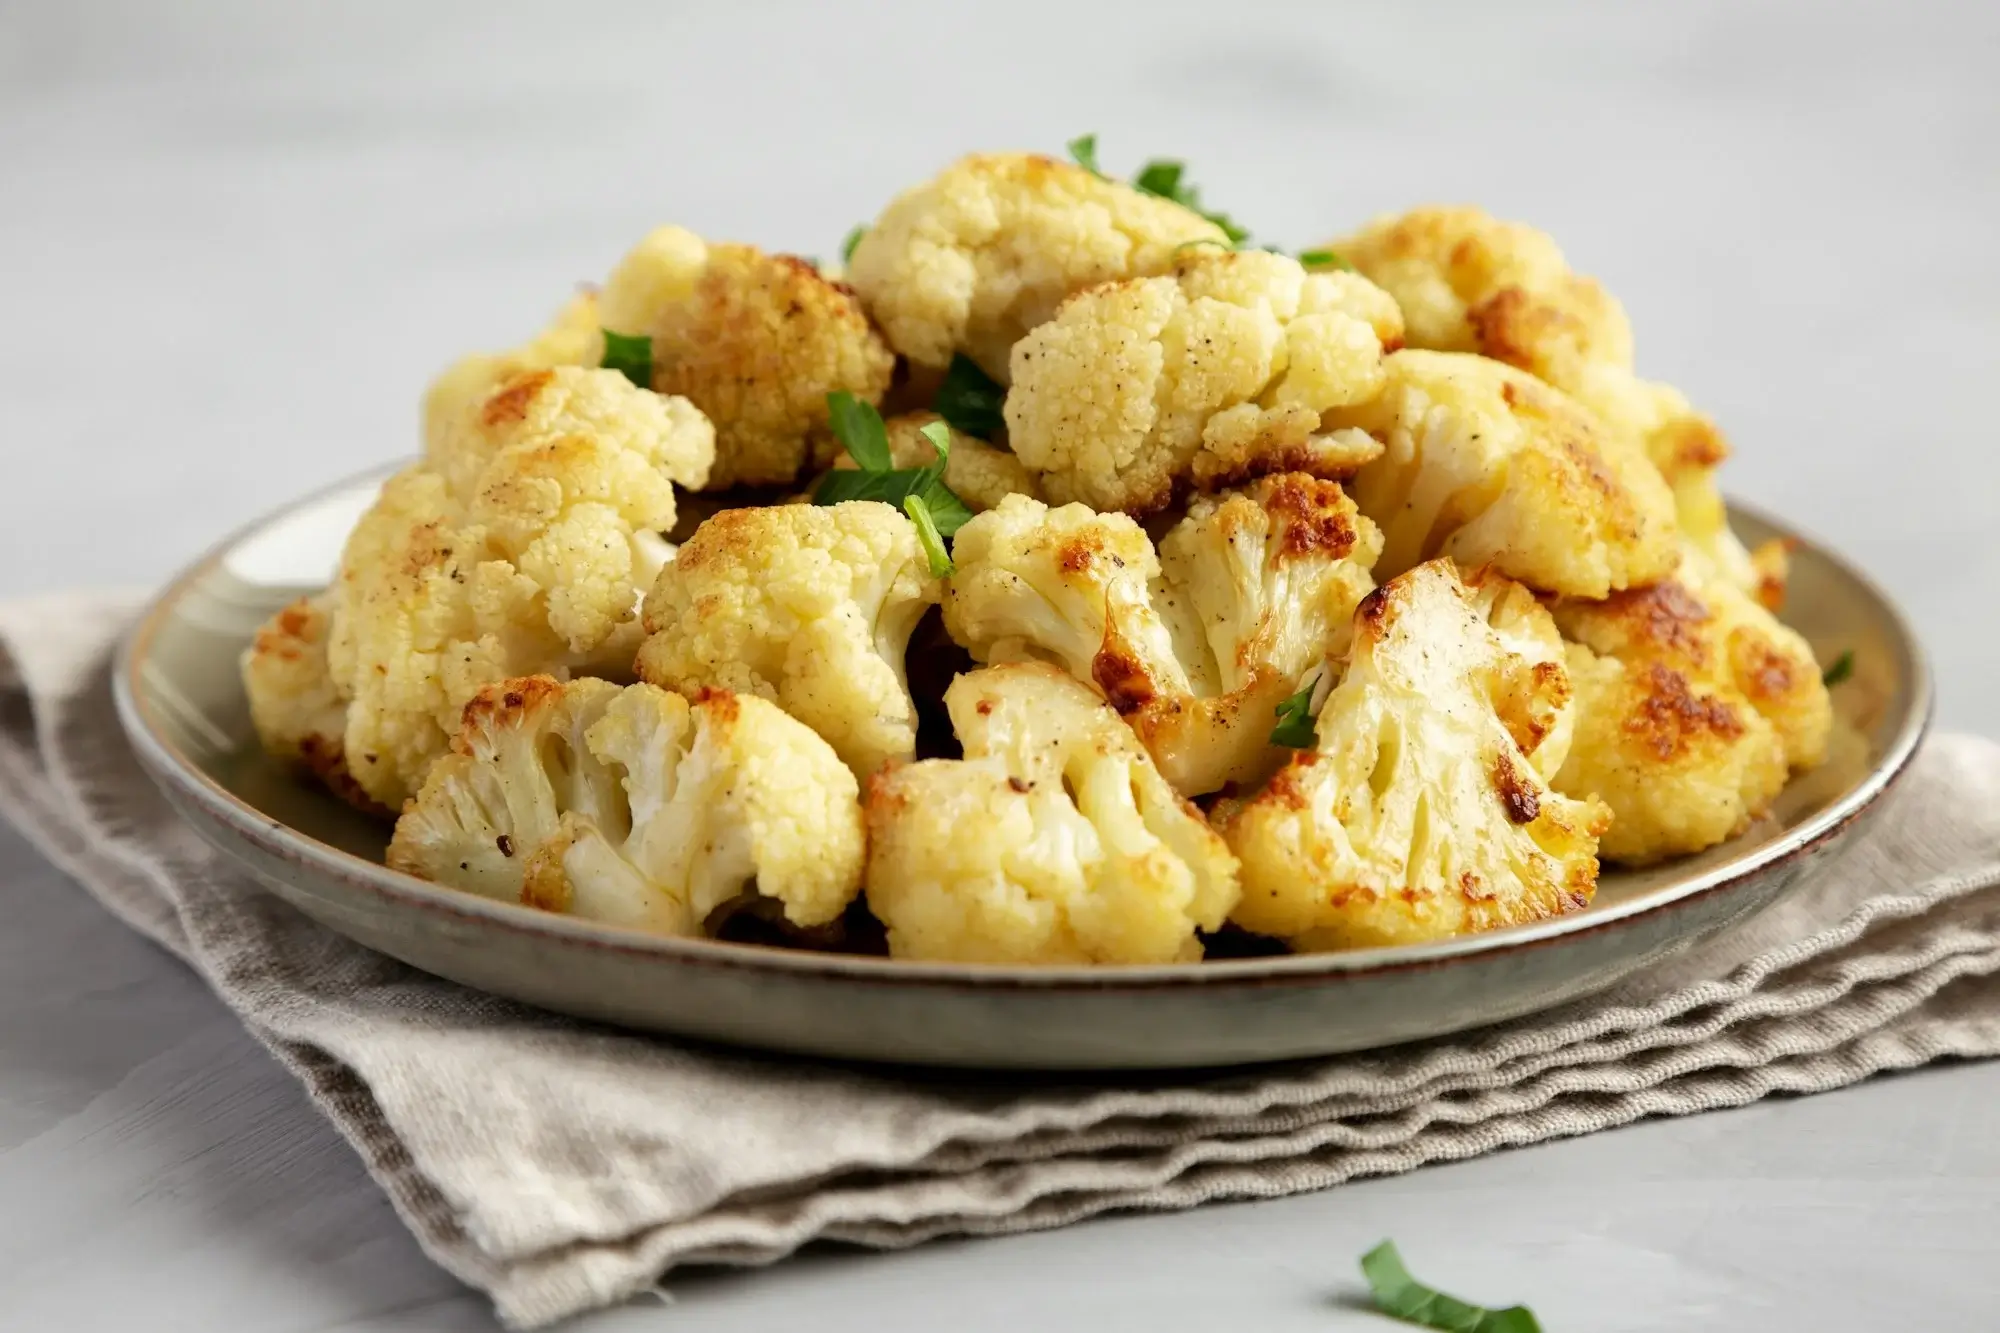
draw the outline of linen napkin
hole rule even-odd
[[[1049,1081],[979,1076],[915,1076],[682,1045],[573,1022],[442,982],[345,941],[260,890],[177,821],[122,742],[108,695],[108,654],[134,603],[128,598],[77,594],[0,606],[0,811],[113,912],[197,969],[353,1143],[429,1256],[491,1297],[505,1323],[531,1328],[638,1293],[687,1262],[768,1263],[819,1237],[889,1248],[943,1236],[1054,1227],[1110,1209],[1178,1209],[1214,1199],[1274,1196],[1660,1116],[1738,1105],[1775,1092],[1819,1092],[1934,1059],[2000,1053],[2000,745],[1961,735],[1935,738],[1861,844],[1755,920],[1586,1002],[1478,1032],[1397,1049],[1217,1075]]]

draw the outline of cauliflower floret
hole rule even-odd
[[[596,364],[599,355],[596,292],[583,290],[570,300],[543,331],[524,345],[501,353],[475,353],[462,358],[444,371],[428,387],[422,403],[423,440],[427,455],[441,450],[448,435],[473,414],[500,383],[527,371]]]
[[[1578,712],[1567,668],[1568,649],[1551,614],[1526,587],[1483,569],[1461,576],[1473,606],[1494,632],[1504,650],[1526,667],[1510,675],[1494,693],[1495,706],[1513,738],[1541,776],[1553,782],[1572,746]]]
[[[1175,788],[1191,795],[1263,778],[1279,760],[1269,741],[1277,705],[1300,688],[1372,586],[1367,571],[1380,549],[1380,536],[1334,483],[1286,473],[1222,495],[1200,497],[1155,549],[1137,524],[1124,514],[1099,515],[1076,503],[1055,510],[1018,495],[962,527],[954,544],[955,574],[948,580],[943,619],[952,638],[983,663],[1028,658],[1060,663],[1076,679],[1094,685],[1126,719]]]
[[[451,754],[437,762],[398,822],[386,859],[390,867],[501,900],[663,934],[701,935],[711,913],[749,888],[781,905],[787,919],[808,928],[835,920],[858,893],[863,865],[863,832],[856,780],[819,737],[766,701],[713,690],[689,699],[651,686],[533,676],[490,684],[469,703]]]
[[[1288,939],[1305,950],[1417,943],[1536,920],[1585,907],[1595,891],[1597,838],[1609,817],[1601,805],[1556,794],[1522,752],[1521,699],[1553,684],[1543,665],[1511,653],[1447,560],[1422,564],[1371,593],[1358,610],[1347,654],[1328,663],[1330,686],[1316,722],[1316,746],[1296,754],[1259,794],[1221,814],[1221,832],[1243,862],[1243,895],[1232,919],[1249,930]]]
[[[1793,771],[1814,767],[1824,758],[1831,726],[1831,702],[1808,644],[1689,546],[1675,577],[1595,603],[1558,603],[1555,619],[1572,643],[1569,656],[1579,719],[1568,759],[1556,776],[1557,789],[1575,795],[1596,795],[1609,805],[1616,818],[1602,845],[1605,858],[1635,864],[1698,851],[1740,833],[1767,808]]]
[[[867,901],[886,926],[892,957],[1011,963],[1155,963],[1197,960],[1203,952],[1195,931],[1219,929],[1237,898],[1236,861],[1194,808],[1175,793],[1114,712],[1082,685],[1047,664],[1019,663],[962,674],[944,697],[966,757],[891,767],[870,780],[865,801],[869,835]]]
[[[422,462],[392,477],[347,540],[336,590],[327,660],[334,684],[348,708],[343,751],[358,783],[377,802],[395,809],[447,746],[465,703],[488,682],[534,672],[627,675],[640,638],[637,602],[670,550],[659,534],[675,522],[673,483],[698,479],[713,450],[707,421],[687,403],[633,387],[617,372],[569,367],[524,373],[502,384],[477,410],[445,467]]]
[[[949,431],[949,450],[943,482],[975,513],[995,508],[1006,495],[1021,494],[1040,499],[1040,489],[1032,474],[1011,451],[953,429]],[[936,460],[936,447],[919,432],[925,426],[943,419],[930,411],[914,411],[889,418],[885,423],[893,467],[900,469],[931,466]],[[845,453],[833,465],[840,470],[859,466]]]
[[[669,226],[650,233],[613,269],[597,301],[603,329],[651,338],[654,390],[687,397],[714,422],[716,461],[706,485],[717,490],[740,484],[789,485],[811,466],[829,463],[837,447],[828,422],[827,393],[842,389],[871,404],[879,403],[891,380],[895,359],[849,289],[828,280],[807,261],[735,244],[709,245],[690,231]]]
[[[661,571],[644,606],[645,641],[637,660],[642,679],[677,690],[718,686],[771,699],[826,739],[860,778],[890,759],[908,759],[914,752],[916,716],[905,677],[905,652],[917,621],[942,596],[910,521],[891,505],[857,500],[826,507],[803,504],[723,511],[704,523]]]
[[[1010,347],[1028,331],[1049,318],[1066,296],[1095,284],[1166,272],[1179,246],[1198,241],[1225,242],[1220,228],[1189,209],[1067,163],[1029,153],[967,156],[934,179],[897,196],[862,237],[847,265],[847,275],[898,352],[920,366],[943,368],[962,350],[1000,383],[1008,382]]]
[[[1680,526],[1731,578],[1775,606],[1783,594],[1782,546],[1752,556],[1728,530],[1713,472],[1730,454],[1727,443],[1711,419],[1696,410],[1677,389],[1635,375],[1631,326],[1621,305],[1592,278],[1572,272],[1552,237],[1523,224],[1503,222],[1475,208],[1428,207],[1378,218],[1357,235],[1332,244],[1355,267],[1395,295],[1409,323],[1408,345],[1431,350],[1476,352],[1528,371],[1568,394],[1598,415],[1612,430],[1638,442],[1674,490]]]
[[[1310,273],[1289,257],[1266,252],[1229,253],[1203,247],[1182,253],[1172,275],[1107,284],[1081,292],[1016,344],[1012,355],[1013,385],[1003,407],[1012,447],[1053,499],[1142,514],[1165,508],[1178,488],[1213,489],[1262,474],[1289,470],[1342,478],[1381,453],[1381,446],[1359,430],[1328,428],[1323,414],[1372,399],[1384,385],[1384,348],[1400,342],[1401,318],[1389,296],[1352,273]]]
[[[1660,477],[1627,439],[1606,432],[1589,412],[1532,376],[1490,359],[1463,354],[1403,350],[1387,357],[1388,388],[1368,404],[1327,414],[1333,422],[1367,431],[1388,446],[1380,458],[1361,469],[1348,486],[1358,506],[1382,526],[1386,543],[1378,574],[1388,578],[1441,554],[1468,566],[1486,565],[1539,591],[1594,597],[1663,577],[1676,561],[1672,499]]]
[[[252,719],[265,752],[308,771],[329,790],[362,811],[387,817],[390,812],[373,801],[355,780],[347,765],[344,744],[348,707],[336,689],[329,669],[327,648],[334,597],[330,591],[297,599],[279,610],[261,627],[239,663]]]

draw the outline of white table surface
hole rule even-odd
[[[1631,307],[1645,370],[1678,383],[1721,419],[1741,450],[1727,483],[1834,541],[1879,577],[1912,613],[1936,661],[1942,725],[2000,734],[1994,605],[2000,590],[2000,443],[1993,426],[2000,361],[2000,7],[1989,4],[1402,4],[629,5],[561,16],[557,5],[48,4],[0,5],[0,595],[90,583],[154,584],[223,531],[312,486],[411,450],[420,384],[458,351],[513,341],[654,223],[823,254],[894,190],[971,146],[1047,147],[1094,128],[1113,170],[1155,153],[1184,155],[1210,198],[1279,243],[1304,246],[1379,208],[1467,198],[1549,227]],[[1968,1066],[1881,1080],[1840,1094],[1634,1128],[1307,1196],[888,1255],[814,1254],[765,1272],[687,1277],[675,1296],[586,1322],[608,1329],[1386,1328],[1340,1306],[1361,1249],[1393,1234],[1422,1275],[1476,1297],[1530,1299],[1552,1330],[1990,1328],[2000,1249],[2000,1066]],[[3,827],[0,836],[0,1330],[490,1329],[486,1305],[423,1260],[347,1149],[196,979],[117,925]]]

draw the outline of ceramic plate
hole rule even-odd
[[[787,1051],[888,1062],[1024,1069],[1147,1068],[1231,1065],[1375,1047],[1475,1027],[1581,997],[1768,905],[1851,836],[1908,762],[1929,717],[1927,672],[1906,623],[1874,585],[1818,543],[1799,539],[1788,616],[1826,662],[1852,649],[1856,674],[1834,694],[1839,721],[1832,760],[1785,791],[1771,816],[1725,846],[1660,868],[1606,874],[1590,909],[1554,920],[1441,943],[1330,954],[1147,967],[1042,969],[901,962],[708,941],[652,937],[476,897],[389,871],[380,864],[387,830],[295,781],[256,748],[236,664],[258,624],[285,601],[328,582],[345,533],[376,492],[379,473],[293,505],[232,538],[169,585],[132,633],[117,675],[119,712],[144,764],[194,826],[272,891],[332,929],[428,972],[553,1010],[621,1025]],[[1744,509],[1737,529],[1751,543],[1790,532]]]

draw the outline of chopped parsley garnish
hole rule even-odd
[[[902,507],[913,523],[934,577],[946,577],[954,573],[954,565],[930,510],[923,498],[915,494],[904,497]]]
[[[885,425],[877,409],[843,389],[829,393],[827,399],[831,429],[863,473],[887,473],[893,466]]]
[[[885,425],[876,409],[843,390],[828,394],[829,417],[834,432],[858,466],[855,470],[836,469],[824,475],[812,494],[815,504],[831,505],[850,500],[876,501],[897,506],[912,518],[934,574],[943,577],[951,572],[951,561],[943,542],[973,517],[970,510],[942,481],[949,454],[949,427],[943,422],[931,422],[919,430],[938,452],[934,463],[922,468],[892,468]]]
[[[952,428],[981,439],[991,439],[1004,425],[1002,408],[1006,390],[995,381],[974,361],[962,353],[955,353],[947,371],[934,397],[932,407]]]
[[[865,225],[856,224],[847,235],[842,243],[841,252],[843,264],[850,263],[854,252],[866,232]]]
[[[1240,246],[1249,236],[1248,230],[1235,223],[1226,213],[1202,209],[1198,189],[1184,180],[1185,166],[1179,160],[1155,159],[1146,163],[1131,183],[1139,190],[1177,203],[1202,216],[1221,229],[1228,238],[1231,246]]]
[[[619,334],[608,329],[602,329],[605,349],[600,363],[602,367],[616,370],[623,374],[636,386],[648,389],[652,388],[651,336]]]
[[[1070,140],[1066,147],[1071,158],[1080,166],[1100,177],[1105,176],[1098,164],[1096,153],[1096,133],[1089,133]]]
[[[1177,203],[1200,215],[1221,229],[1227,237],[1231,249],[1240,246],[1249,236],[1248,230],[1238,225],[1224,213],[1205,210],[1201,207],[1198,189],[1185,180],[1185,163],[1171,159],[1152,159],[1145,163],[1131,182],[1136,189]],[[1097,134],[1089,133],[1070,140],[1066,147],[1072,160],[1099,177],[1108,179],[1097,161]]]
[[[1329,249],[1309,249],[1301,252],[1297,257],[1299,262],[1308,269],[1321,268],[1333,268],[1348,271],[1354,271],[1354,266],[1336,251]]]
[[[1842,653],[1825,671],[1822,678],[1825,686],[1831,688],[1844,682],[1852,676],[1855,662],[1855,653],[1850,649]]]
[[[1494,1311],[1464,1302],[1420,1283],[1410,1275],[1393,1243],[1385,1240],[1362,1257],[1359,1264],[1371,1287],[1377,1311],[1411,1324],[1452,1333],[1541,1333],[1541,1326],[1532,1312],[1522,1305]]]
[[[1316,721],[1309,708],[1316,685],[1314,681],[1278,704],[1275,710],[1276,724],[1268,737],[1271,744],[1301,749],[1312,748],[1316,743]]]

